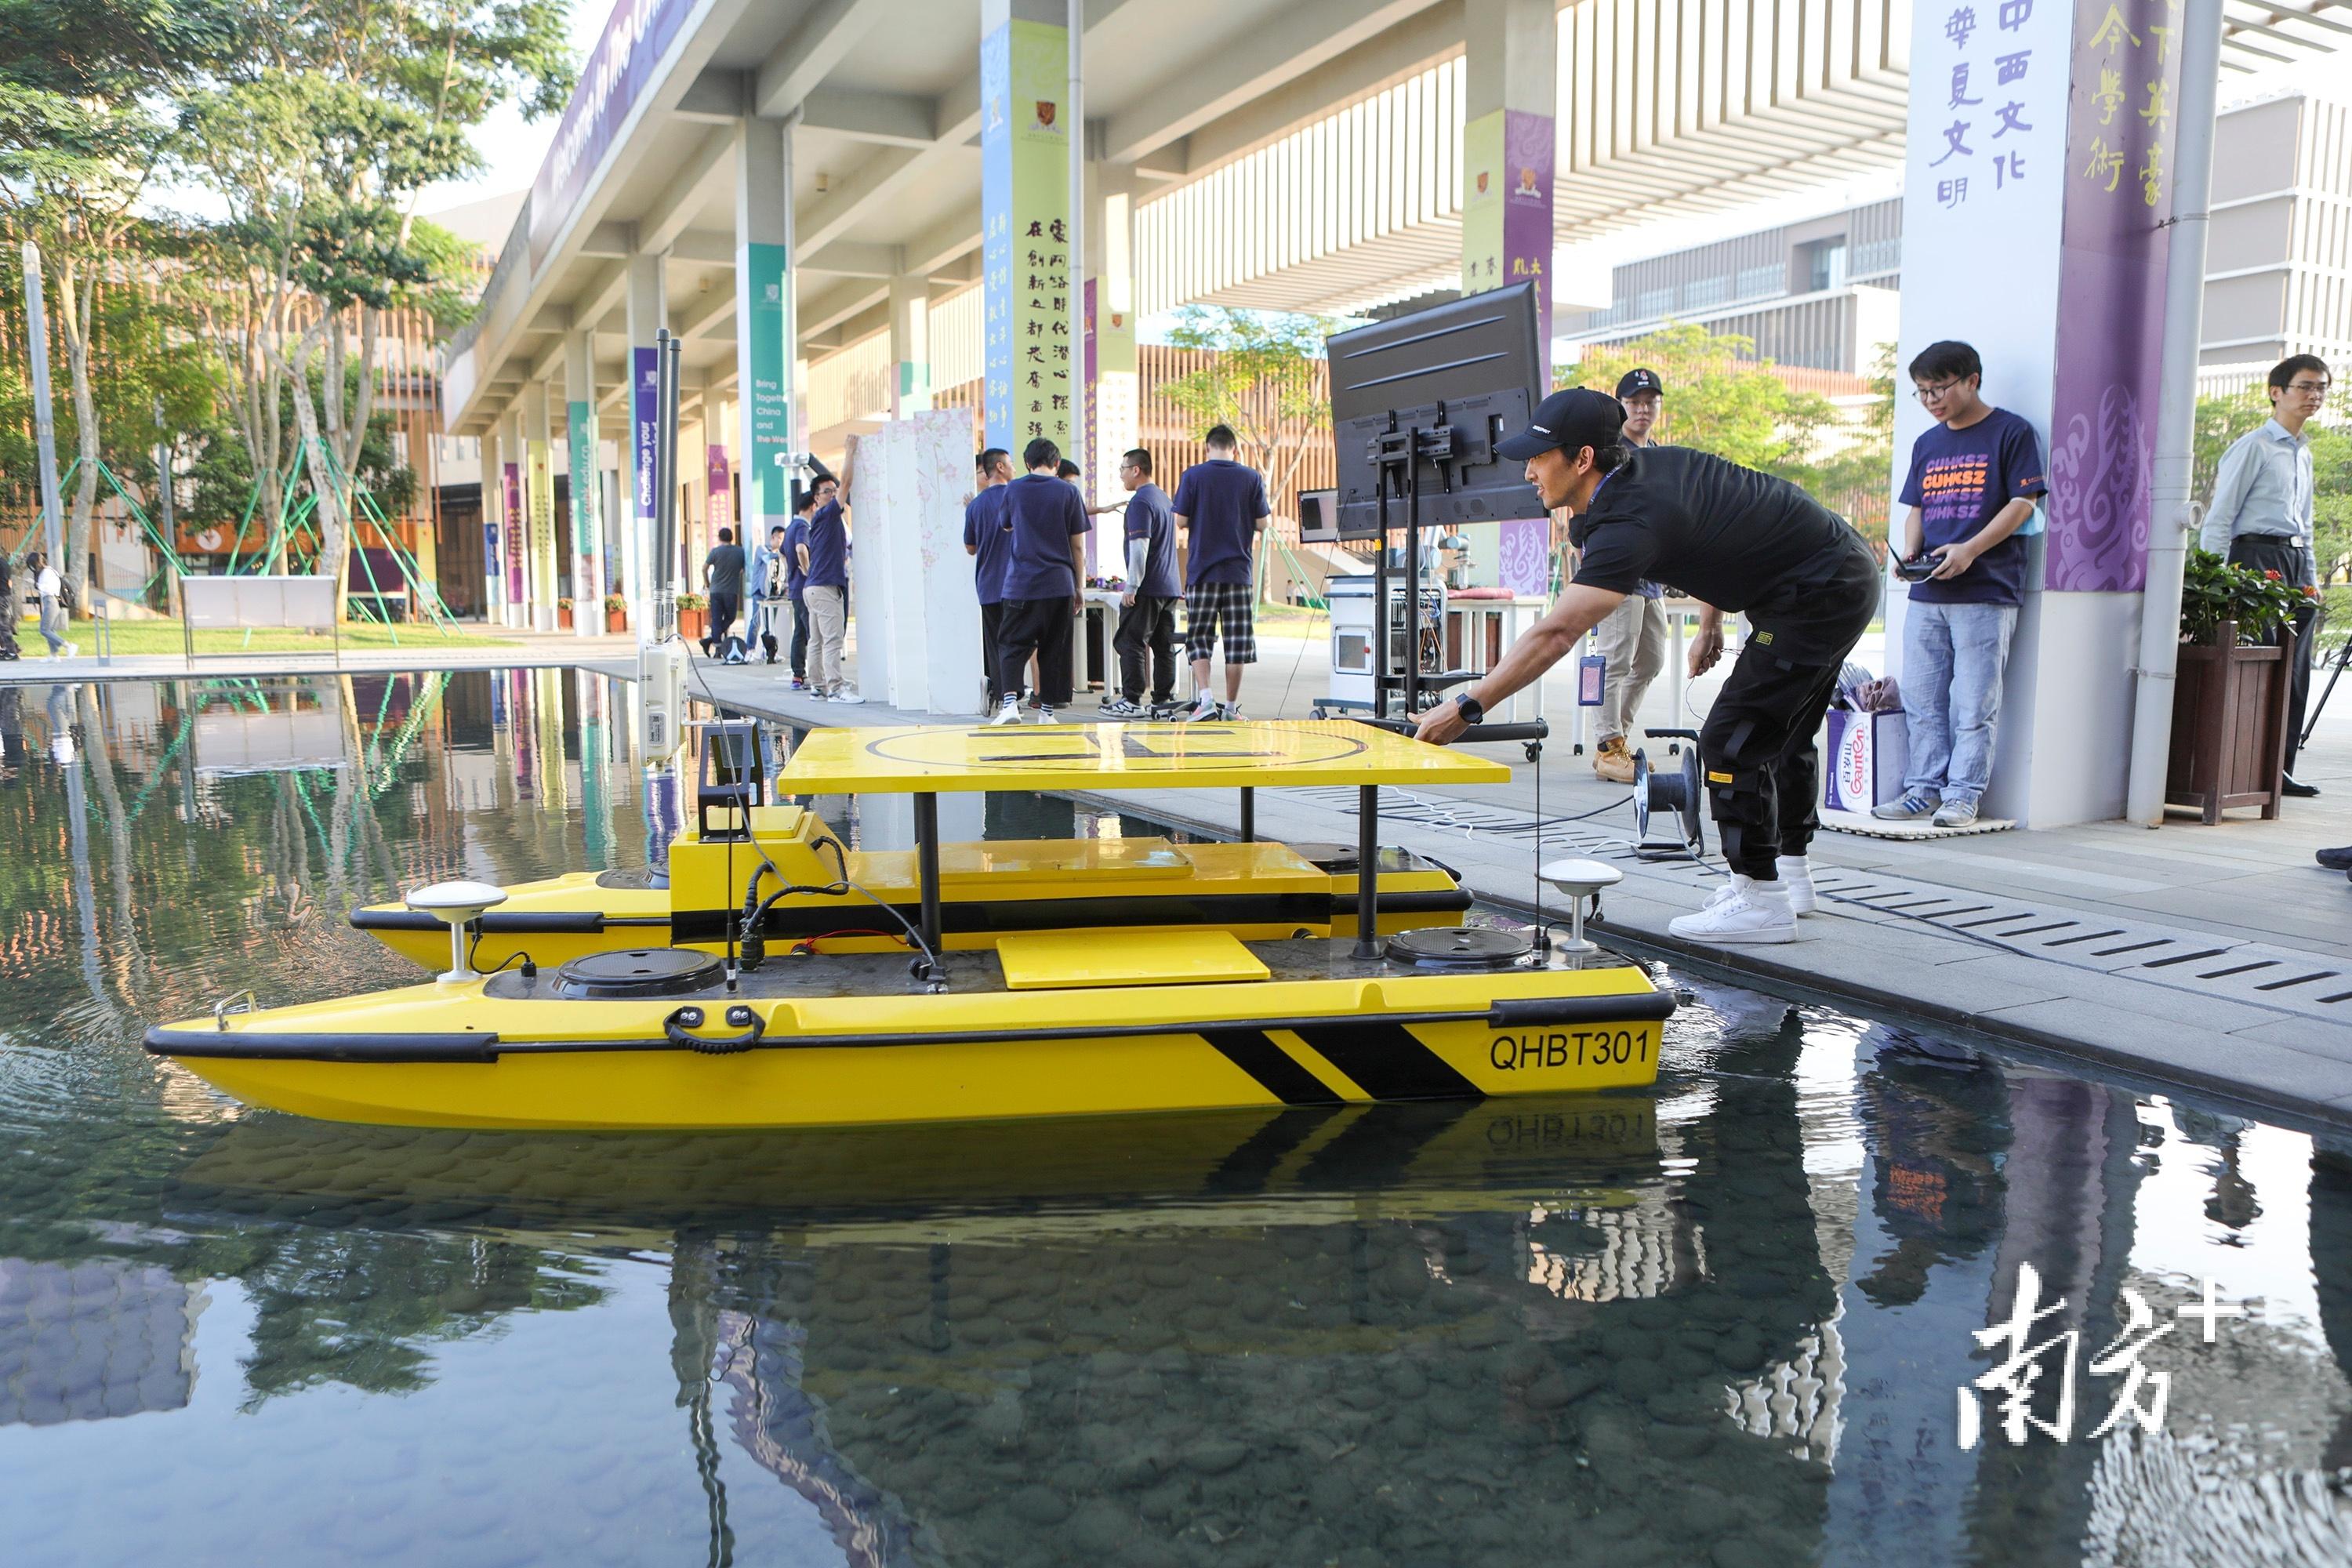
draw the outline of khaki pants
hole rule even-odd
[[[1602,704],[1600,710],[1597,738],[1602,742],[1627,735],[1639,718],[1640,707],[1650,683],[1664,670],[1669,637],[1663,601],[1633,594],[1595,627],[1596,648],[1606,662]]]
[[[803,598],[812,621],[812,687],[820,694],[830,695],[845,688],[842,654],[846,622],[845,592],[840,587],[811,585],[804,590]]]

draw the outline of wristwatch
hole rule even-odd
[[[1464,721],[1467,724],[1475,726],[1482,722],[1484,716],[1483,705],[1466,690],[1457,694],[1454,700]]]

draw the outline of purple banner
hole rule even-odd
[[[1507,109],[1504,112],[1504,146],[1503,249],[1509,283],[1532,279],[1537,285],[1539,347],[1546,365],[1549,364],[1552,311],[1550,268],[1555,240],[1554,217],[1555,117]]]
[[[2092,592],[2137,591],[2144,584],[2150,521],[2153,445],[2160,402],[2162,338],[2176,121],[2171,109],[2180,71],[2167,0],[2117,0],[2078,6],[2074,34],[2051,439],[2045,588]]]
[[[535,275],[600,162],[698,0],[616,0],[604,32],[583,69],[531,189],[528,236],[530,269]]]
[[[709,495],[714,499],[728,492],[730,488],[730,473],[727,447],[713,444],[707,448],[707,483]],[[714,513],[720,510],[714,506]]]
[[[520,605],[524,599],[524,555],[528,530],[523,521],[521,467],[517,461],[503,465],[502,486],[505,510],[507,543],[508,604]]]
[[[635,514],[639,524],[651,524],[655,511],[655,451],[657,424],[657,350],[650,345],[632,349],[632,426],[634,435]]]

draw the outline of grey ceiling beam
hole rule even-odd
[[[854,45],[887,14],[885,0],[820,0],[759,68],[750,95],[752,112],[766,118],[781,118],[803,102],[835,68]]]
[[[1161,74],[1162,85],[1108,120],[1104,156],[1112,163],[1141,163],[1160,148],[1280,87],[1315,71],[1344,53],[1428,8],[1434,0],[1310,0],[1281,10],[1252,32],[1244,49],[1219,46],[1189,62],[1171,62]]]

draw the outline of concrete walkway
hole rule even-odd
[[[1627,879],[1603,900],[1605,930],[1629,948],[2091,1061],[2159,1087],[2182,1084],[2300,1119],[2352,1124],[2352,883],[2313,864],[2315,847],[2352,843],[2352,681],[2336,693],[2301,773],[2326,792],[2319,800],[2290,802],[2281,821],[2231,820],[2211,828],[2178,816],[2158,831],[2115,823],[1906,843],[1823,832],[1812,847],[1823,910],[1801,922],[1799,943],[1747,949],[1697,948],[1668,935],[1666,922],[1703,903],[1719,884],[1719,865],[1636,860],[1629,789],[1602,784],[1571,750],[1572,689],[1556,677],[1546,692],[1555,736],[1537,766],[1512,745],[1481,748],[1516,769],[1511,784],[1454,793],[1384,791],[1382,840],[1441,858],[1481,898],[1526,913],[1536,902],[1538,861],[1579,851],[1612,858]],[[711,694],[731,708],[803,727],[954,721],[873,703],[849,709],[795,696],[770,668],[697,666]],[[1242,696],[1249,718],[1304,717],[1328,678],[1322,639],[1265,635]],[[1259,790],[1256,831],[1269,839],[1353,840],[1355,790]],[[1238,831],[1238,799],[1169,789],[1116,795],[1119,806],[1213,837]],[[1643,718],[1649,726],[1672,726],[1663,681]],[[1696,683],[1688,705],[1704,713],[1718,677]],[[1083,695],[1066,719],[1087,721],[1097,700]],[[1878,648],[1868,645],[1856,656],[1878,668]]]

